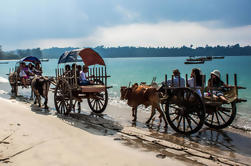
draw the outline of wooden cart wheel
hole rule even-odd
[[[73,113],[78,113],[78,115],[81,111],[81,102],[77,101],[79,100],[73,99],[73,103],[72,101],[73,105],[72,110],[75,112]]]
[[[90,107],[93,112],[98,113],[102,113],[105,109],[108,103],[108,92],[106,88],[105,91],[98,93],[92,93],[93,95],[93,97],[87,99],[89,107]],[[100,80],[96,79],[95,81],[94,79],[94,84],[99,85],[104,85],[104,83]]]
[[[205,109],[204,104],[200,96],[194,91],[188,88],[178,88],[172,90],[170,98],[165,102],[162,105],[166,113],[167,119],[171,127],[177,132],[184,134],[191,134],[195,133],[201,129],[204,123],[205,115]]]
[[[59,114],[63,114],[66,115],[70,113],[72,109],[72,92],[69,83],[64,79],[60,79],[57,83],[55,90],[54,97],[54,101],[56,109]]]
[[[223,104],[218,106],[214,106],[206,105],[206,114],[205,125],[206,125],[211,128],[218,129],[222,129],[228,126],[232,123],[235,118],[236,114],[236,102],[233,102],[229,104]]]

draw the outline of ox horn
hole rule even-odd
[[[129,87],[130,87],[131,82],[130,80],[128,88]]]

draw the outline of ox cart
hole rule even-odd
[[[23,62],[27,67],[27,63],[31,63],[34,66],[38,64],[40,65],[41,64],[40,60],[36,57],[32,56],[28,56],[23,58],[17,62],[14,68],[10,68],[9,71],[9,77],[8,77],[11,88],[11,92],[16,96],[17,96],[18,90],[18,86],[27,87],[31,86],[31,82],[34,76],[29,76],[26,80],[26,84],[25,86],[21,80],[20,73],[20,66]],[[42,74],[41,72],[40,74]],[[32,93],[31,94],[32,96]]]
[[[101,56],[91,48],[86,48],[79,50],[73,50],[69,52],[65,52],[59,59],[58,64],[73,63],[71,71],[67,73],[66,69],[58,67],[56,70],[56,85],[54,93],[54,99],[55,107],[58,113],[66,115],[73,111],[75,112],[75,107],[78,106],[78,114],[81,110],[81,103],[83,99],[87,99],[88,104],[91,110],[95,113],[102,113],[105,109],[108,103],[108,93],[107,89],[112,87],[107,86],[107,79],[108,77],[105,63]],[[86,74],[86,78],[93,84],[84,86],[80,86],[78,82],[79,78],[79,74],[76,69],[76,62],[84,63],[84,67],[88,67],[88,71]],[[82,60],[79,60],[78,57],[81,57]]]
[[[237,74],[234,75],[234,85],[229,85],[228,80],[228,75],[227,73],[226,78],[227,88],[226,86],[224,90],[224,95],[227,101],[221,101],[223,100],[213,98],[213,95],[209,96],[204,94],[210,93],[214,90],[219,90],[218,88],[214,88],[204,87],[205,83],[205,76],[202,77],[203,85],[201,88],[202,96],[199,96],[196,92],[196,88],[166,86],[168,85],[166,83],[161,92],[161,105],[163,110],[165,111],[168,122],[173,129],[177,132],[184,134],[191,134],[195,133],[201,129],[204,124],[209,127],[215,129],[222,129],[228,126],[232,123],[235,118],[236,114],[236,104],[241,102],[245,102],[246,100],[238,98],[238,89],[246,89],[243,87],[237,86]],[[167,80],[167,76],[165,76],[165,83]],[[187,81],[187,74],[186,76],[186,83]]]

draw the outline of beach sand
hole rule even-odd
[[[189,137],[185,137],[174,132],[170,127],[166,130],[162,127],[157,126],[158,120],[157,115],[154,122],[148,127],[144,123],[150,115],[150,112],[138,110],[138,119],[136,125],[131,123],[131,111],[129,107],[125,106],[117,105],[115,101],[110,100],[108,105],[104,113],[100,115],[92,114],[85,100],[82,104],[82,110],[81,114],[71,114],[68,116],[57,115],[54,106],[53,99],[53,95],[50,91],[49,98],[49,111],[40,108],[28,100],[29,96],[19,96],[15,99],[11,99],[8,93],[2,94],[0,100],[0,124],[1,128],[0,133],[0,165],[56,165],[160,165],[249,165],[251,162],[251,137],[250,133],[230,128],[218,131],[209,129],[204,127],[201,131]]]
[[[0,99],[1,110],[0,123],[1,128],[0,133],[0,138],[1,142],[0,147],[0,165],[14,165],[23,166],[34,165],[38,166],[51,165],[55,166],[70,165],[115,165],[166,165],[167,163],[173,165],[184,165],[184,162],[179,161],[169,157],[164,159],[156,158],[153,152],[145,152],[130,148],[114,140],[113,137],[96,134],[84,129],[86,127],[80,123],[75,125],[79,127],[76,127],[53,115],[38,114],[32,111],[29,105],[17,102],[13,100]]]

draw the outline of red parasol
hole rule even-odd
[[[105,63],[101,56],[95,51],[93,49],[89,48],[84,48],[86,49],[82,49],[79,53],[80,58],[81,57],[85,65],[88,66],[97,64],[105,66]]]

